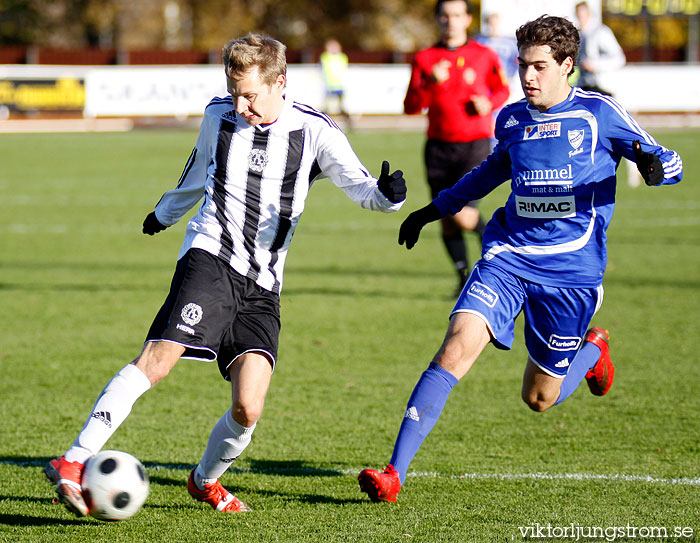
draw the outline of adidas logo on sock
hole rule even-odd
[[[110,428],[112,427],[111,419],[111,415],[109,412],[103,411],[99,411],[101,412],[96,412],[92,413],[92,417],[102,421],[103,422]]]
[[[504,125],[504,128],[509,128],[517,125],[520,123],[511,115]]]
[[[420,421],[420,418],[417,411],[416,407],[412,406],[407,409],[407,410],[404,418],[408,418],[413,420],[416,421]]]

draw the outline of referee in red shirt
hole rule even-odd
[[[467,30],[472,21],[472,8],[470,0],[438,0],[434,9],[441,36],[436,45],[420,51],[413,57],[411,77],[404,102],[404,111],[408,114],[418,114],[427,108],[429,121],[425,151],[426,172],[433,200],[441,190],[451,186],[472,168],[480,164],[490,153],[490,139],[493,135],[492,111],[504,104],[510,93],[497,53],[469,38]],[[441,222],[443,242],[459,276],[457,297],[470,272],[466,247],[462,230],[476,231],[481,237],[484,226],[475,200],[456,215],[444,217]]]

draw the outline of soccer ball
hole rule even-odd
[[[149,480],[144,467],[138,459],[128,453],[112,450],[107,450],[101,452],[89,459],[82,476],[82,490],[85,501],[88,506],[90,515],[101,520],[123,520],[132,516],[141,508],[147,497],[149,490]]]

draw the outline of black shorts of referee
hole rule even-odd
[[[428,183],[430,187],[432,200],[436,197],[439,192],[454,185],[465,174],[475,167],[479,165],[487,158],[491,151],[491,142],[489,138],[465,142],[449,142],[433,139],[427,139],[424,153]],[[479,200],[473,200],[466,205],[477,208]]]

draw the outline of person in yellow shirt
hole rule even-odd
[[[348,56],[343,52],[341,44],[335,39],[330,39],[326,41],[324,50],[320,56],[320,63],[322,68],[326,90],[325,103],[325,107],[326,113],[331,114],[339,113],[348,120],[350,118],[345,110],[343,99],[345,78],[348,66]]]

